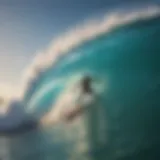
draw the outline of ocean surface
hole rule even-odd
[[[10,137],[0,137],[0,152],[0,159],[5,160],[90,160],[159,160],[160,156],[159,152],[160,148],[160,97],[160,20],[159,16],[152,17],[135,21],[116,27],[109,32],[104,33],[86,41],[75,47],[67,51],[68,53],[59,59],[57,63],[43,70],[30,85],[27,90],[24,97],[24,102],[26,110],[34,115],[38,120],[55,106],[56,101],[65,91],[69,87],[81,77],[89,74],[93,79],[93,87],[97,95],[95,102],[92,106],[93,110],[87,113],[71,124],[67,125],[62,124],[58,126],[46,127],[22,135]],[[67,104],[65,107],[68,108]]]

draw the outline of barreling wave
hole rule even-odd
[[[86,155],[87,150],[95,155],[94,151],[98,151],[99,157],[104,157],[96,159],[117,159],[126,157],[138,159],[142,156],[140,159],[147,159],[148,157],[144,158],[147,150],[148,154],[155,144],[160,144],[159,136],[160,132],[157,128],[159,124],[160,103],[159,98],[160,92],[159,87],[160,75],[159,77],[160,69],[159,65],[160,57],[159,55],[160,51],[159,43],[160,39],[160,12],[159,7],[154,6],[128,13],[124,12],[116,12],[105,16],[101,19],[88,22],[82,26],[78,26],[63,36],[55,40],[47,50],[36,56],[33,62],[28,69],[23,82],[25,86],[23,101],[25,108],[28,112],[38,114],[38,122],[45,126],[50,122],[63,121],[63,114],[69,107],[76,106],[75,99],[77,89],[79,89],[75,83],[79,82],[80,78],[86,75],[90,75],[95,82],[92,89],[96,92],[95,104],[89,105],[93,108],[88,112],[84,112],[68,125],[63,125],[64,123],[54,126],[58,128],[53,130],[57,135],[61,141],[65,140],[73,142],[68,148],[73,156]],[[153,156],[155,158],[155,151]],[[51,133],[54,138],[56,137]]]
[[[67,81],[71,81],[73,77],[69,75],[62,77],[43,82],[43,78],[44,78],[49,69],[55,70],[58,63],[64,57],[74,52],[76,48],[81,48],[79,47],[87,42],[93,41],[102,35],[106,35],[118,28],[121,27],[140,21],[151,19],[160,15],[160,10],[159,6],[149,6],[151,7],[146,7],[139,10],[128,12],[123,11],[125,10],[114,11],[113,13],[107,14],[102,17],[98,19],[87,21],[83,25],[79,25],[67,32],[63,35],[55,39],[48,48],[48,49],[37,54],[33,60],[33,61],[27,68],[22,78],[22,83],[19,95],[20,99],[24,102],[27,108],[32,110],[39,105],[39,102],[43,95],[48,95],[52,99],[56,99],[57,95],[57,86],[60,88],[63,88]],[[72,54],[67,62],[68,63],[77,59],[82,55],[82,52],[78,53]],[[74,78],[78,75],[83,75],[80,73],[87,73],[86,68],[83,70],[83,66],[79,71],[75,73]],[[51,103],[46,100],[43,105],[52,106],[54,100]],[[73,75],[73,72],[70,74]],[[59,88],[58,91],[60,93]]]
[[[144,8],[138,11],[136,10],[129,13],[124,12],[123,10],[105,15],[101,19],[89,21],[83,25],[78,26],[53,41],[50,46],[47,50],[43,52],[38,54],[34,59],[32,63],[27,69],[22,80],[23,82],[23,99],[27,112],[33,112],[37,114],[42,112],[44,114],[50,110],[49,114],[45,115],[45,119],[54,119],[53,116],[58,117],[62,111],[62,105],[59,105],[62,100],[66,102],[68,98],[65,88],[72,88],[72,82],[77,81],[82,76],[86,74],[93,74],[94,77],[98,77],[92,71],[88,69],[82,65],[69,73],[65,74],[57,74],[57,69],[59,68],[59,64],[65,66],[70,63],[70,64],[78,59],[83,55],[88,53],[88,50],[78,50],[81,46],[85,46],[89,42],[94,41],[102,35],[106,36],[113,31],[121,27],[136,23],[136,22],[149,20],[156,17],[159,17],[160,13],[160,10],[158,6],[151,6],[153,7]],[[69,107],[76,97],[72,96],[72,100],[65,107]],[[100,87],[101,93],[107,85],[103,83],[104,84]],[[106,82],[106,77],[102,77],[105,75],[101,75],[101,81],[103,78]],[[100,47],[102,48],[103,44],[101,42]],[[63,58],[68,59],[63,62]],[[96,48],[91,48],[89,49],[93,50]],[[95,43],[94,47],[97,45]],[[69,94],[74,95],[74,93],[70,94],[72,93]],[[94,51],[90,51],[91,53]]]
[[[22,79],[22,91],[21,95],[23,95],[28,91],[26,90],[30,87],[29,85],[33,83],[37,80],[40,75],[45,72],[48,68],[52,67],[57,64],[57,63],[61,58],[67,54],[71,53],[72,49],[76,48],[87,41],[93,40],[94,39],[103,34],[105,34],[121,26],[136,22],[140,20],[145,20],[160,15],[160,11],[159,6],[149,6],[151,7],[144,8],[138,11],[138,10],[133,11],[130,13],[122,11],[112,13],[108,14],[101,18],[97,20],[94,20],[88,21],[82,25],[77,26],[63,35],[59,37],[54,40],[53,41],[47,50],[37,54],[34,59],[32,63],[27,68]]]

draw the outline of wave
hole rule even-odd
[[[73,76],[70,80],[70,75],[61,78],[53,81],[52,79],[46,82],[42,82],[42,86],[37,85],[43,78],[48,69],[55,68],[60,60],[67,55],[72,53],[73,50],[80,47],[80,46],[96,39],[102,35],[107,35],[116,29],[136,22],[150,19],[156,17],[160,15],[160,10],[159,6],[151,6],[147,7],[141,9],[128,12],[123,10],[115,11],[113,13],[107,14],[100,18],[87,21],[82,25],[79,25],[69,31],[65,34],[54,40],[48,48],[48,49],[37,54],[33,60],[33,61],[27,68],[23,75],[21,85],[21,89],[19,95],[19,100],[25,103],[25,99],[29,94],[30,100],[27,101],[27,105],[26,109],[28,113],[35,108],[38,104],[41,98],[45,95],[49,94],[52,96],[52,100],[57,98],[52,91],[55,86],[62,85],[71,86],[65,83],[73,80]],[[77,59],[82,55],[77,53],[70,56],[68,63]],[[84,73],[84,68],[78,71],[78,76],[82,76],[81,72]],[[50,107],[56,102],[54,100],[48,104],[44,104]],[[47,107],[45,109],[47,112]],[[77,74],[77,72],[76,73],[73,75]]]
[[[77,26],[73,29],[62,36],[61,36],[53,41],[50,46],[46,51],[42,52],[35,57],[31,65],[27,69],[22,80],[23,80],[23,93],[24,101],[26,100],[26,108],[27,112],[31,113],[32,112],[36,112],[36,107],[40,105],[39,110],[43,110],[45,113],[50,110],[49,114],[42,118],[44,124],[44,119],[54,119],[52,115],[60,115],[60,112],[63,112],[60,101],[66,101],[68,98],[66,88],[63,92],[58,91],[58,95],[57,92],[56,87],[64,88],[66,85],[68,89],[73,86],[65,83],[73,81],[77,76],[77,79],[85,73],[86,73],[85,69],[82,68],[74,74],[72,71],[71,75],[63,76],[59,78],[53,78],[43,82],[43,78],[49,69],[54,69],[57,65],[60,60],[67,55],[67,56],[72,53],[74,49],[78,48],[87,42],[92,41],[96,39],[102,35],[106,35],[111,32],[118,28],[134,23],[138,21],[148,20],[148,19],[156,17],[160,15],[160,10],[158,6],[152,6],[147,8],[144,8],[138,11],[137,10],[127,13],[122,10],[112,13],[105,15],[101,19],[88,21],[83,25]],[[79,58],[82,53],[71,54],[67,63],[71,63],[71,61]],[[50,96],[52,97],[49,103],[46,99],[43,103],[41,100],[45,94],[45,97]],[[71,105],[71,101],[74,101],[74,96],[72,96],[72,99],[68,105]],[[29,100],[24,99],[29,95]],[[69,93],[72,95],[74,93]]]
[[[33,82],[37,80],[41,74],[45,72],[48,68],[53,67],[54,67],[61,58],[67,54],[69,54],[71,50],[79,46],[87,41],[93,40],[99,36],[110,32],[115,29],[121,26],[136,22],[140,20],[145,20],[160,15],[160,11],[159,6],[149,6],[151,7],[144,8],[137,11],[137,10],[127,13],[122,10],[120,11],[108,14],[101,18],[97,20],[92,20],[88,21],[82,25],[77,26],[73,29],[69,31],[65,34],[54,40],[46,51],[39,53],[35,57],[33,61],[26,70],[23,76],[22,81],[22,85],[21,96],[22,98],[27,91],[27,90]]]

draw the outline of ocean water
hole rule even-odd
[[[39,74],[39,75],[31,84],[24,97],[24,101],[26,109],[39,119],[54,107],[57,99],[63,94],[65,90],[80,78],[86,75],[90,75],[93,79],[93,88],[97,94],[97,98],[92,106],[93,110],[87,113],[71,124],[67,125],[62,124],[58,126],[47,127],[47,126],[35,131],[21,135],[2,139],[4,145],[1,147],[0,152],[2,159],[11,160],[30,160],[34,159],[43,160],[68,160],[72,159],[79,160],[95,160],[160,160],[159,152],[160,148],[160,128],[159,124],[160,118],[160,62],[160,16],[154,16],[152,17],[115,27],[112,31],[101,34],[90,40],[86,41],[78,46],[68,51],[69,53],[62,57],[56,64],[52,65]],[[64,107],[68,108],[68,104]]]

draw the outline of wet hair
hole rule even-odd
[[[81,82],[82,87],[84,92],[86,92],[91,93],[92,91],[91,85],[92,79],[90,76],[87,76],[83,77],[83,78]]]

